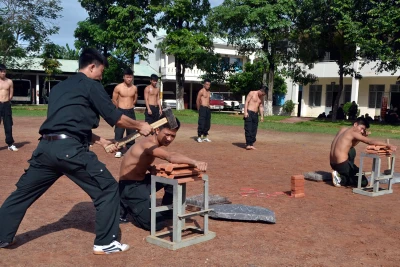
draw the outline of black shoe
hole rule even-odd
[[[127,223],[130,221],[125,217],[120,217],[119,220],[120,225],[121,224]]]

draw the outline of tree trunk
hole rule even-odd
[[[264,103],[264,116],[272,116],[273,114],[273,94],[274,82],[274,78],[275,66],[273,56],[274,50],[272,47],[271,52],[268,56],[269,65],[268,72],[268,90]]]
[[[338,110],[339,103],[343,90],[343,81],[344,69],[342,57],[342,53],[340,53],[339,58],[339,62],[338,60],[339,66],[339,90],[332,108],[333,109],[332,116],[332,122],[336,122],[337,112],[337,108]],[[333,97],[334,88],[332,88],[332,95]]]
[[[184,97],[183,99],[184,93],[184,79],[185,71],[184,66],[182,66],[181,60],[177,58],[176,59],[175,63],[176,69],[176,110],[183,110],[185,109],[184,104]]]

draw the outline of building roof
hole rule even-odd
[[[59,59],[57,60],[61,63],[60,70],[64,73],[76,73],[78,70],[78,60],[73,60]],[[146,65],[139,64],[135,64],[134,67],[134,75],[136,76],[140,76],[149,77],[153,74],[158,74],[156,75],[160,76],[159,72],[151,68],[150,66]],[[31,63],[28,68],[28,70],[33,71],[44,72],[44,68],[42,67],[41,63],[43,59],[41,58],[31,58]],[[23,59],[20,59],[19,62],[22,63],[27,60]]]

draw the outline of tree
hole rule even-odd
[[[218,54],[210,54],[201,62],[197,62],[197,67],[205,71],[205,73],[199,77],[203,80],[208,79],[212,81],[217,84],[224,84],[227,79],[234,73],[243,69],[236,63],[231,64],[230,62],[225,60]]]
[[[63,11],[60,5],[60,0],[0,0],[0,57],[2,62],[6,64],[8,68],[20,69],[25,68],[29,62],[21,63],[20,59],[38,53],[45,43],[49,42],[49,36],[58,32],[59,28],[53,23],[60,17],[59,12]]]
[[[262,75],[266,68],[263,64],[264,62],[256,60],[254,63],[246,63],[244,67],[244,71],[239,73],[233,74],[228,78],[228,83],[231,91],[237,94],[243,95],[247,95],[251,91],[260,89],[263,84],[263,80]],[[283,77],[276,72],[275,71],[274,82],[274,87],[272,95],[272,98],[287,93],[287,86]]]
[[[148,54],[153,51],[145,46],[151,42],[149,35],[155,36],[156,32],[154,26],[155,22],[154,18],[156,14],[155,10],[151,9],[147,1],[127,1],[121,0],[117,2],[117,5],[110,6],[109,13],[110,19],[107,20],[107,38],[111,40],[115,40],[115,46],[119,54],[123,55],[125,58],[129,59],[130,65],[134,72],[134,62],[136,56],[143,60],[147,59]]]
[[[211,36],[207,31],[205,23],[205,18],[210,10],[210,5],[208,0],[167,0],[161,2],[155,9],[161,12],[156,19],[158,26],[165,29],[167,34],[164,38],[158,45],[162,52],[175,57],[176,77],[176,88],[177,110],[184,110],[184,102],[183,98],[184,94],[185,72],[185,68],[193,68],[198,63],[204,60],[212,52],[213,44]]]
[[[292,24],[290,19],[291,15],[295,9],[294,0],[243,0],[239,1],[233,0],[225,0],[222,5],[218,6],[213,9],[209,18],[209,23],[221,33],[222,37],[227,38],[228,43],[238,48],[239,53],[246,55],[254,53],[264,62],[263,66],[268,67],[263,70],[263,78],[262,82],[265,86],[268,80],[268,88],[274,88],[274,73],[277,66],[281,63],[287,52],[286,42],[289,36],[289,30]],[[265,115],[272,115],[272,90],[269,90],[265,103]]]
[[[75,49],[71,49],[67,43],[65,47],[61,46],[59,46],[59,59],[76,60],[80,59],[79,58],[79,51]]]
[[[115,47],[115,40],[110,39],[107,32],[108,28],[107,20],[110,19],[109,10],[114,4],[116,2],[112,0],[78,0],[83,8],[88,12],[88,17],[86,20],[78,22],[78,26],[74,32],[74,36],[76,39],[75,43],[75,47],[79,49],[90,47],[95,48],[102,52],[104,56],[108,57],[111,53]]]
[[[47,75],[44,81],[44,83],[43,87],[45,90],[43,90],[43,96],[47,102],[47,96],[46,91],[49,93],[50,89],[50,83],[47,84],[49,85],[48,92],[46,89],[46,82],[53,80],[55,75],[62,72],[59,68],[61,67],[61,63],[57,60],[60,58],[61,47],[57,45],[52,43],[49,43],[44,45],[43,52],[40,56],[44,59],[41,63],[41,64],[44,69],[44,70]]]

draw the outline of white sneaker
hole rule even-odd
[[[334,186],[338,187],[342,186],[340,184],[341,180],[340,175],[337,171],[333,171],[332,174],[332,181]]]
[[[115,157],[116,158],[121,158],[122,156],[122,152],[116,152]]]
[[[211,142],[211,140],[210,139],[206,137],[207,138],[203,138],[203,142]]]
[[[197,138],[197,142],[199,142],[199,143],[203,142],[203,139],[199,137]]]
[[[12,151],[16,151],[14,152],[18,151],[18,148],[15,147],[15,145],[12,145],[8,147],[8,150]]]
[[[121,244],[121,243],[117,241],[114,241],[108,245],[100,246],[94,245],[93,249],[93,253],[96,255],[102,255],[120,252],[124,252],[130,249],[129,245],[125,244]]]

